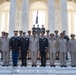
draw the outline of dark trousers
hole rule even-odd
[[[46,66],[46,51],[40,51],[41,59],[41,64],[42,66]]]
[[[27,59],[27,50],[23,51],[21,51],[21,59],[22,65],[26,66],[27,65],[26,61]]]
[[[12,56],[13,66],[17,66],[18,58],[19,51],[13,50],[12,51]]]

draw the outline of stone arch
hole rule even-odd
[[[38,2],[34,2],[30,7],[30,23],[29,21],[30,25],[29,23],[29,29],[33,28],[31,26],[32,23],[33,25],[32,21],[32,17],[33,11],[37,10],[42,11],[46,12],[45,13],[45,26],[47,30],[48,28],[48,8],[46,4],[40,1],[36,1]]]
[[[72,33],[76,34],[76,23],[75,21],[76,17],[75,19],[76,15],[76,3],[72,1],[68,1],[70,2],[67,2],[67,6],[68,16],[68,25],[69,29],[68,27],[69,31],[69,35]]]
[[[9,14],[10,6],[10,2],[4,2],[4,3],[0,5],[0,32],[5,31],[8,32],[9,26]],[[0,33],[0,34],[1,34],[2,33]]]

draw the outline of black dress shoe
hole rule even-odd
[[[38,67],[36,65],[33,66]]]
[[[13,65],[13,67],[17,67],[17,65]]]
[[[40,65],[40,67],[43,67],[43,65]]]
[[[4,67],[6,65],[1,65]]]
[[[64,67],[67,67],[65,64]]]
[[[56,58],[56,60],[59,60],[59,58]]]
[[[75,67],[73,64],[71,67]]]
[[[61,67],[64,67],[62,64]]]
[[[54,64],[53,67],[56,67]]]
[[[49,66],[52,67],[52,65]]]
[[[34,67],[34,65],[31,66]]]
[[[8,67],[10,65],[5,65]]]

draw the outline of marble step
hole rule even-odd
[[[65,68],[55,67],[57,68],[44,67],[46,68],[38,67],[34,68],[36,67],[29,67],[25,68],[25,67],[20,68],[22,67],[18,67],[12,68],[14,67],[7,67],[9,68],[5,67],[0,67],[0,75],[2,74],[3,75],[8,75],[6,74],[11,75],[76,75],[76,68],[70,68],[72,67]]]

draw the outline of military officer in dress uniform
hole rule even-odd
[[[37,62],[37,52],[39,49],[39,43],[38,39],[36,35],[36,32],[34,32],[30,40],[30,47],[31,55],[32,67],[35,66],[36,68]]]
[[[30,50],[28,50],[27,55],[27,59],[30,60],[31,59],[31,55]],[[31,32],[32,31],[28,30],[28,35],[26,36],[30,39],[32,35],[31,36]]]
[[[50,34],[50,30],[46,30],[46,34],[45,39],[46,37],[49,41],[50,36],[49,32]],[[46,55],[46,59],[49,59],[49,53],[47,49]]]
[[[41,30],[38,24],[37,26],[37,36],[40,37]]]
[[[34,24],[32,28],[32,33],[36,32],[37,30]]]
[[[54,37],[57,42],[56,47],[56,60],[59,60],[60,56],[59,48],[58,45],[58,41],[60,38],[60,36],[58,34],[58,30],[56,30],[54,31],[55,35]]]
[[[68,44],[69,38],[69,37],[70,36],[66,35],[66,31],[63,31],[64,36],[64,40],[65,38],[67,40],[67,44]],[[66,58],[68,61],[68,53],[66,51]]]
[[[6,32],[2,31],[2,36],[0,38],[0,42],[3,38],[4,40],[5,33]],[[1,57],[1,61],[3,59],[3,55],[1,47],[1,45],[0,45]]]
[[[48,41],[46,37],[45,39],[44,32],[43,30],[41,33],[41,38],[39,40],[39,47],[41,58],[41,66],[45,67],[46,65],[46,52],[48,45]]]
[[[56,46],[57,42],[54,38],[54,34],[52,34],[54,33],[50,34],[50,39],[49,37],[48,45],[50,56],[50,65],[51,67],[55,67],[55,59],[56,55],[55,57],[56,51]]]
[[[4,39],[2,39],[1,44],[2,44],[2,48],[3,58],[3,65],[1,66],[8,66],[9,65],[9,61],[10,57],[9,59],[10,53],[10,52],[9,48],[10,50],[9,46],[9,42],[8,33],[5,33]]]
[[[66,58],[67,46],[67,41],[68,40],[64,39],[64,34],[62,32],[60,35],[60,40],[59,38],[58,42],[60,53],[60,61],[61,67],[67,67],[66,64]]]
[[[71,65],[72,67],[76,67],[76,43],[75,34],[71,34],[71,38],[68,42],[68,51],[70,52],[71,58]]]
[[[23,36],[23,31],[21,29],[19,32],[19,41]],[[21,52],[20,51],[22,50],[19,50],[19,59],[21,59]]]
[[[20,44],[21,54],[21,59],[22,65],[20,66],[27,66],[27,61],[26,63],[27,57],[27,52],[29,48],[29,39],[30,38],[26,37],[26,33],[24,32],[23,31],[23,36],[20,40]]]
[[[44,25],[42,25],[41,29],[42,30],[40,31],[45,33],[45,30]]]
[[[19,50],[20,43],[19,38],[17,35],[18,35],[18,31],[16,30],[14,31],[14,35],[15,36],[11,37],[10,42],[10,47],[12,50],[12,55],[13,67],[16,67],[17,65],[18,58]]]

